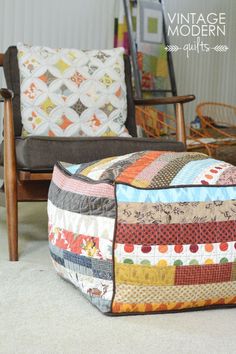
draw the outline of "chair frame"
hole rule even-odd
[[[9,252],[9,257],[10,261],[18,261],[18,202],[33,201],[47,201],[48,189],[50,184],[52,173],[23,171],[17,169],[15,145],[15,139],[12,101],[14,94],[11,90],[5,89],[0,89],[0,102],[4,102],[4,167],[0,167],[0,174],[4,174],[4,183],[1,189],[0,198],[0,204],[5,205],[6,206]],[[148,106],[153,105],[174,104],[176,111],[176,140],[185,144],[186,140],[184,117],[183,104],[194,100],[196,96],[192,95],[186,96],[177,96],[169,97],[144,99],[140,98],[134,100],[134,105],[143,105]],[[0,53],[0,67],[3,67],[4,54]]]

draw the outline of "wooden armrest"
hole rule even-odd
[[[171,104],[182,103],[186,103],[194,100],[196,96],[192,95],[187,95],[185,96],[181,96],[163,97],[157,97],[144,99],[140,98],[134,98],[134,104],[137,105],[147,105],[145,106],[154,105]]]
[[[5,88],[1,88],[3,89],[0,89],[0,101],[3,101],[5,99],[11,99],[15,96],[14,95],[13,91],[10,90]]]

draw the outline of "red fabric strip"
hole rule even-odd
[[[223,221],[221,222],[191,223],[189,224],[133,224],[117,223],[116,243],[121,243],[140,244],[154,245],[189,244],[197,244],[214,243],[232,241],[236,240],[236,221]]]
[[[215,283],[231,281],[232,267],[233,263],[227,263],[223,264],[199,265],[185,266],[176,267],[175,280],[175,285],[182,285]]]

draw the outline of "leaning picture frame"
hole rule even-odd
[[[140,23],[139,27],[140,33],[140,42],[143,43],[155,44],[163,42],[163,18],[162,7],[159,2],[147,1],[140,1],[139,5],[140,7],[139,12],[140,10],[140,17],[139,15]]]

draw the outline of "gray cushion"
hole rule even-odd
[[[148,150],[153,150],[184,151],[185,147],[182,143],[178,143],[174,141],[161,141],[156,139],[144,138],[132,138],[104,137],[92,138],[88,137],[82,138],[59,138],[35,137],[20,138],[16,138],[16,156],[18,169],[22,169],[34,171],[38,170],[43,171],[53,170],[52,169],[57,160],[75,164],[97,160],[107,157],[121,155],[137,151]],[[0,165],[3,165],[3,143],[0,147]]]

